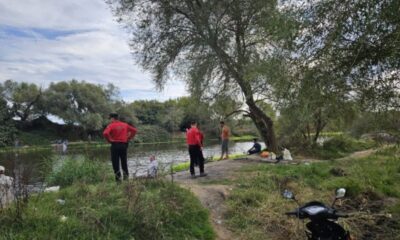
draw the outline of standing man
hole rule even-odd
[[[121,179],[120,163],[121,161],[121,166],[124,174],[123,179],[126,180],[129,178],[129,175],[127,163],[127,154],[128,142],[136,135],[137,129],[123,122],[118,120],[118,113],[112,113],[108,116],[111,120],[111,123],[107,126],[103,133],[103,135],[110,144],[111,142],[111,159],[116,181],[119,182]]]
[[[195,164],[198,163],[200,172],[200,177],[203,177],[208,175],[204,173],[204,159],[202,155],[202,145],[201,134],[197,127],[197,123],[195,122],[191,122],[191,128],[187,130],[187,141],[190,158],[190,173],[192,178],[196,178],[195,173]]]
[[[221,131],[221,151],[222,149],[220,160],[229,158],[228,147],[229,143],[230,131],[229,127],[225,125],[224,121],[220,121]],[[226,153],[226,157],[224,159],[224,156]]]

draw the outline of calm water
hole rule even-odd
[[[83,147],[70,147],[65,155],[60,154],[57,150],[42,150],[26,152],[16,152],[0,153],[0,165],[6,166],[6,174],[16,176],[22,176],[23,182],[35,185],[40,184],[48,173],[61,165],[66,158],[80,158],[84,156],[101,161],[107,162],[110,166],[111,171],[110,153],[108,147],[90,147],[90,145]],[[185,144],[175,144],[143,145],[130,145],[128,152],[128,164],[131,175],[140,175],[144,174],[151,155],[155,155],[161,168],[169,168],[171,164],[176,164],[188,161],[189,158],[187,148]],[[220,155],[220,146],[218,142],[207,143],[203,151],[204,157],[208,158]],[[252,146],[252,142],[230,142],[230,153],[242,153],[247,151]]]

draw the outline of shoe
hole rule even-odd
[[[202,173],[198,176],[203,177],[207,176],[207,174],[206,173]]]
[[[196,177],[193,173],[191,176],[192,179],[195,179]]]

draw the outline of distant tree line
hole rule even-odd
[[[235,101],[220,98],[208,103],[194,97],[183,97],[162,102],[154,100],[140,100],[129,103],[122,100],[118,89],[111,84],[104,86],[75,80],[50,83],[47,88],[43,88],[33,83],[21,82],[8,80],[0,85],[1,98],[0,103],[0,145],[11,145],[17,137],[19,131],[31,130],[40,118],[45,117],[49,119],[60,119],[70,128],[63,128],[72,131],[79,130],[80,138],[85,139],[89,134],[93,137],[100,136],[101,131],[108,123],[108,113],[113,112],[118,112],[122,120],[139,127],[140,134],[138,134],[137,141],[150,142],[166,140],[174,134],[185,131],[190,125],[190,121],[198,121],[205,132],[215,139],[218,135],[218,121],[235,108]]]

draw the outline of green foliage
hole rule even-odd
[[[357,239],[373,236],[374,239],[389,239],[400,234],[400,213],[397,206],[391,203],[400,201],[400,163],[398,159],[400,155],[400,149],[396,147],[388,147],[370,156],[359,159],[348,159],[296,165],[267,165],[263,164],[251,165],[243,168],[239,178],[230,183],[235,186],[228,200],[228,223],[240,239],[305,239],[300,233],[302,229],[297,227],[297,221],[284,215],[284,212],[292,210],[298,206],[293,202],[285,199],[280,195],[284,189],[290,189],[296,194],[296,198],[302,203],[313,200],[318,200],[329,204],[336,188],[343,187],[347,189],[347,197],[339,207],[351,212],[368,211],[365,219],[360,215],[340,220]],[[374,214],[391,213],[391,218],[380,218]],[[334,175],[332,169],[342,168],[343,175]],[[393,200],[385,201],[389,198]]]
[[[130,45],[138,63],[153,73],[153,79],[158,88],[162,89],[171,76],[176,76],[186,81],[189,90],[195,98],[203,97],[209,101],[213,101],[217,98],[226,98],[222,105],[216,101],[215,109],[218,114],[225,114],[239,103],[247,104],[248,113],[268,146],[274,149],[277,147],[271,119],[256,104],[258,98],[267,97],[272,78],[255,72],[253,68],[263,62],[273,61],[282,51],[282,47],[289,45],[286,39],[294,40],[292,27],[294,26],[291,16],[279,11],[280,7],[278,1],[255,0],[251,1],[233,0],[220,0],[198,1],[194,3],[190,1],[154,1],[150,3],[144,0],[110,0],[109,2],[118,20],[128,28],[133,30]],[[277,30],[288,26],[292,29],[284,34]]]
[[[329,136],[325,136],[326,140],[324,140],[322,144],[315,144],[308,147],[298,148],[294,148],[295,150],[300,152],[303,154],[319,159],[334,159],[343,157],[347,155],[356,151],[360,151],[372,148],[377,146],[376,142],[371,140],[366,140],[356,139],[344,134],[337,134],[335,135],[329,134]]]
[[[171,135],[164,129],[158,126],[152,125],[142,125],[138,126],[138,132],[134,140],[135,142],[142,143],[150,143],[165,142],[170,140],[171,139]]]
[[[12,80],[6,80],[0,88],[1,92],[5,98],[11,105],[12,112],[13,116],[17,117],[23,122],[24,122],[40,115],[43,113],[42,104],[42,90],[36,85],[31,83],[21,82],[19,83]]]
[[[161,117],[162,115],[167,113],[168,109],[165,108],[163,103],[160,102],[155,100],[149,100],[151,101],[143,100],[139,100],[141,101],[136,101],[130,104],[131,108],[135,112],[136,116],[142,124],[149,125],[160,125],[161,121]]]
[[[18,136],[18,141],[19,139],[21,145],[29,145],[27,146],[36,145],[47,145],[51,144],[53,140],[59,139],[59,137],[56,132],[48,130],[40,129],[42,130],[23,131],[19,131]]]
[[[306,60],[311,58],[315,68],[324,68],[326,73],[331,75],[333,79],[344,84],[344,88],[366,108],[384,111],[389,108],[398,108],[399,94],[398,90],[400,65],[398,59],[400,52],[397,42],[399,35],[400,18],[397,14],[400,4],[397,0],[378,1],[370,0],[345,0],[343,1],[320,1],[314,4],[310,4],[302,10],[298,10],[300,16],[305,18],[302,31],[299,31],[299,49]],[[331,89],[335,91],[339,89]]]
[[[49,87],[45,92],[45,101],[48,112],[57,116],[64,120],[66,123],[73,124],[80,124],[85,129],[89,131],[100,130],[106,123],[108,114],[111,112],[112,108],[113,99],[110,99],[110,90],[100,85],[91,84],[83,81],[79,82],[75,80],[72,80],[68,82],[51,83]]]
[[[108,180],[112,179],[110,168],[103,163],[94,160],[90,160],[83,158],[76,159],[70,158],[62,161],[62,164],[60,168],[54,171],[47,177],[47,181],[49,185],[58,185],[62,187],[70,186],[75,183],[82,183],[91,184],[98,183],[106,179]]]
[[[394,134],[394,135],[398,134],[400,127],[400,112],[391,110],[390,111],[380,112],[364,112],[357,116],[350,129],[352,135],[359,137],[365,133],[384,132],[388,132]]]
[[[0,98],[0,147],[8,146],[13,144],[15,133],[16,135],[16,129],[13,122],[12,117],[10,110],[7,105],[7,102],[2,98]]]
[[[165,142],[171,139],[170,133],[173,134],[179,131],[185,131],[192,120],[200,123],[201,130],[206,134],[207,138],[216,138],[219,134],[219,121],[222,116],[232,109],[235,102],[227,97],[222,97],[217,101],[208,102],[194,97],[183,97],[162,102],[158,101],[138,101],[128,104],[117,99],[119,91],[112,85],[104,86],[91,84],[84,81],[73,80],[53,83],[40,95],[40,100],[32,110],[40,109],[41,116],[35,119],[28,119],[24,124],[18,123],[18,138],[23,145],[43,145],[48,144],[57,139],[64,138],[72,141],[79,140],[85,140],[89,133],[94,138],[101,135],[102,128],[109,123],[108,114],[112,111],[119,113],[122,121],[129,122],[139,127],[139,133],[135,139],[136,142]],[[9,94],[13,93],[9,89],[15,89],[19,86],[31,86],[25,82],[20,84],[8,80],[9,87],[0,86],[0,91]],[[47,113],[63,119],[66,125],[61,125],[50,122],[46,117]],[[12,145],[12,134],[7,133],[15,128],[7,127],[3,124],[4,130],[1,132],[8,136],[7,144]],[[8,118],[12,118],[16,115],[5,105]],[[232,119],[232,126],[236,120]]]
[[[367,140],[358,140],[345,135],[340,135],[331,138],[325,141],[322,145],[322,147],[318,146],[314,146],[314,154],[323,159],[332,159],[342,157],[349,153],[357,151],[364,150],[374,147],[377,144],[373,141]]]
[[[10,211],[3,211],[0,217],[0,229],[2,233],[1,239],[114,239],[202,239],[206,240],[214,239],[214,234],[209,222],[207,211],[203,208],[198,200],[187,190],[180,188],[176,185],[160,180],[150,180],[146,181],[135,181],[125,182],[117,186],[113,181],[101,182],[95,185],[89,185],[77,183],[56,193],[41,194],[31,197],[29,204],[25,210],[23,219],[15,223]],[[56,199],[65,199],[65,205],[58,204]],[[65,220],[61,220],[62,216],[65,216]]]

